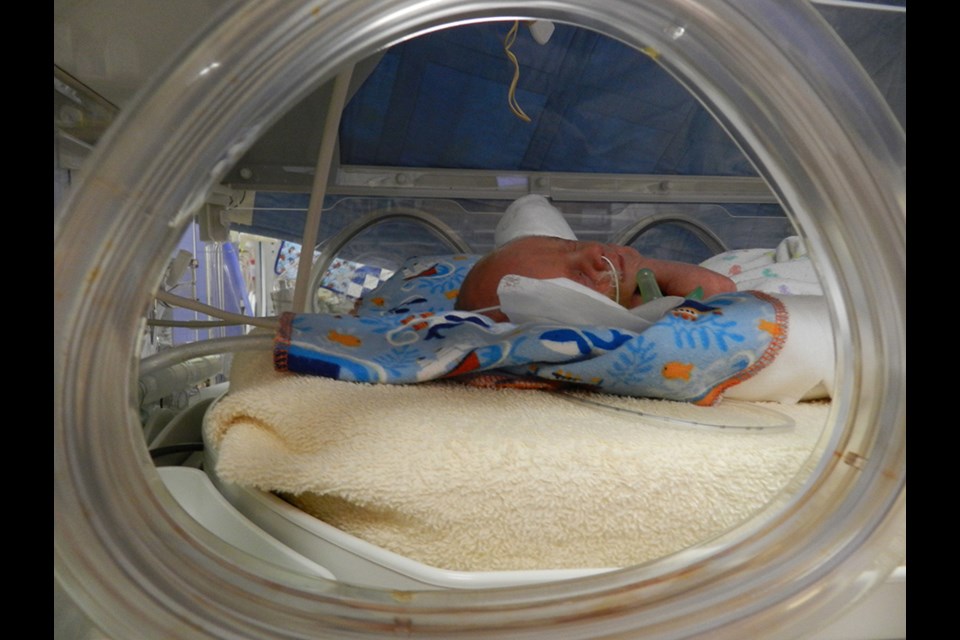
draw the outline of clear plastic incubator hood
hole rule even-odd
[[[55,221],[54,463],[55,577],[60,592],[107,637],[478,637],[551,638],[645,637],[775,638],[808,636],[864,597],[902,561],[905,535],[906,346],[905,133],[876,87],[817,10],[804,3],[757,0],[476,0],[330,0],[319,2],[238,1],[124,111],[95,151]],[[487,589],[405,590],[365,587],[294,571],[240,550],[204,529],[172,498],[148,454],[136,406],[137,365],[143,317],[183,231],[215,186],[251,176],[236,164],[289,109],[349,68],[388,48],[453,25],[540,20],[592,30],[645,54],[690,91],[735,142],[808,246],[829,305],[835,338],[837,375],[828,423],[806,469],[752,518],[712,539],[642,565],[542,584]]]

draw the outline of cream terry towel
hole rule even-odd
[[[218,472],[224,480],[279,493],[304,510],[361,539],[435,567],[471,571],[623,566],[647,561],[717,535],[756,512],[803,467],[827,418],[828,403],[764,404],[792,417],[797,426],[776,432],[684,427],[652,423],[635,415],[587,405],[548,392],[470,388],[451,382],[409,386],[369,385],[274,373],[268,353],[238,354],[229,392],[208,415],[205,438],[218,451]],[[668,402],[586,394],[582,396],[630,409],[710,419],[713,409]]]

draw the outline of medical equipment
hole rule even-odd
[[[55,225],[55,560],[58,585],[112,635],[310,635],[322,624],[345,634],[374,634],[389,630],[442,634],[452,629],[478,634],[505,629],[533,636],[623,634],[744,636],[762,630],[800,634],[836,613],[883,577],[897,560],[885,551],[905,519],[905,139],[878,96],[809,6],[762,3],[685,3],[610,1],[599,10],[594,3],[420,2],[400,1],[294,6],[253,2],[225,20],[176,65],[115,127]],[[838,336],[840,378],[831,419],[836,426],[820,440],[833,453],[818,460],[814,472],[745,523],[712,542],[641,567],[551,585],[466,593],[364,590],[308,578],[237,552],[198,526],[175,504],[147,460],[131,405],[130,368],[141,316],[184,223],[260,131],[296,99],[374,49],[435,29],[451,20],[467,22],[514,14],[584,24],[649,52],[709,105],[784,203],[817,256]],[[156,137],[146,145],[143,130]]]
[[[652,301],[663,297],[658,287],[654,273],[648,269],[642,269],[637,274],[637,284],[644,301]]]

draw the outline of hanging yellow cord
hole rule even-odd
[[[520,74],[520,69],[518,60],[514,53],[509,50],[515,41],[519,26],[519,21],[515,21],[512,27],[506,36],[504,42],[504,51],[509,60],[514,64],[514,75],[508,91],[508,104],[512,112],[520,119],[526,122],[531,122],[531,118],[525,113],[519,105],[516,100],[515,94]]]

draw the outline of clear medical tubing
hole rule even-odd
[[[259,0],[236,4],[122,116],[91,159],[87,174],[55,221],[54,460],[55,578],[66,593],[107,634],[114,637],[365,637],[385,635],[540,638],[624,636],[733,638],[800,635],[825,622],[890,571],[897,554],[888,550],[905,526],[905,139],[879,95],[812,8],[799,2],[756,0],[549,0],[524,2],[485,0],[331,0],[301,3]],[[445,24],[496,17],[547,19],[586,26],[648,51],[700,97],[749,155],[798,224],[824,281],[837,333],[838,380],[831,421],[808,468],[758,516],[715,539],[667,558],[605,575],[541,586],[474,592],[404,592],[371,590],[299,576],[240,553],[206,533],[175,505],[150,463],[135,416],[135,349],[140,321],[189,214],[261,130],[311,89],[374,50]]]

